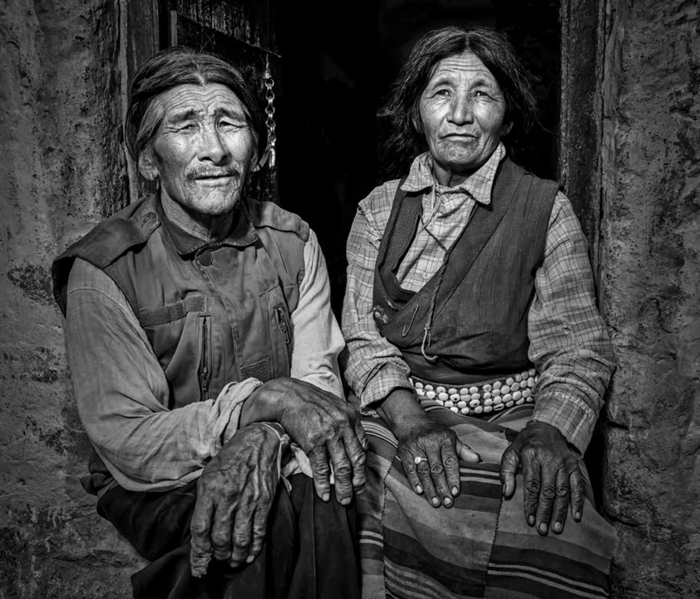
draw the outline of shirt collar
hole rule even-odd
[[[468,193],[478,202],[485,204],[490,204],[493,184],[498,166],[507,153],[503,142],[499,142],[498,146],[486,162],[462,183],[453,187],[448,187],[440,185],[435,178],[433,172],[433,161],[429,152],[422,153],[414,159],[405,182],[402,184],[402,189],[408,192],[419,192],[433,188],[442,195],[456,193]]]
[[[155,207],[158,218],[172,241],[177,252],[182,256],[190,255],[207,246],[220,246],[224,245],[239,246],[245,246],[254,243],[258,238],[256,230],[245,216],[242,210],[236,209],[237,214],[230,232],[224,239],[212,242],[199,238],[189,233],[166,217],[161,203],[158,198],[155,203]]]

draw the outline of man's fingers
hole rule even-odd
[[[213,512],[211,532],[211,538],[214,558],[218,560],[225,560],[229,559],[232,549],[232,529],[234,521],[234,505],[229,505],[225,506],[220,502],[218,502]]]
[[[333,439],[327,445],[333,470],[335,494],[337,501],[343,505],[349,504],[352,499],[353,491],[352,481],[353,477],[353,468],[347,455],[343,443],[337,439]]]
[[[363,451],[367,451],[369,444],[367,436],[363,426],[360,419],[358,418],[355,424],[355,435],[358,440]]]
[[[319,497],[326,502],[330,500],[330,466],[326,452],[325,446],[317,446],[308,453],[309,462],[312,470],[315,489]]]
[[[252,540],[248,549],[248,554],[246,560],[247,563],[251,563],[261,552],[263,545],[267,528],[268,517],[271,505],[269,501],[266,505],[259,504],[255,510],[252,520]]]
[[[354,429],[354,434],[351,432],[345,435],[343,440],[346,452],[349,458],[352,469],[352,487],[356,493],[361,493],[364,489],[366,482],[365,468],[366,456],[366,451],[368,446],[368,442],[361,424],[357,423]]]
[[[255,505],[248,505],[238,510],[235,515],[235,522],[233,528],[231,539],[231,548],[229,562],[230,567],[236,567],[244,562],[248,556],[249,550],[253,536],[253,518],[255,510]]]
[[[458,440],[456,442],[457,455],[458,454],[460,460],[471,463],[478,463],[482,461],[481,457],[478,453],[474,451],[467,445]]]
[[[206,573],[209,562],[211,558],[213,550],[210,537],[211,521],[214,507],[212,501],[206,496],[199,495],[193,513],[190,527],[191,533],[191,570],[194,577],[201,577]]]
[[[511,446],[509,446],[504,453],[501,460],[500,469],[500,476],[503,487],[503,495],[506,499],[510,499],[514,494],[516,486],[516,477],[520,464],[520,458],[518,452]]]

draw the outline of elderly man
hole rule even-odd
[[[98,497],[97,510],[151,563],[132,577],[135,598],[358,597],[358,579],[353,532],[353,493],[363,490],[365,437],[355,411],[344,401],[336,358],[345,345],[330,308],[327,269],[315,235],[300,217],[246,195],[246,182],[265,144],[264,119],[251,91],[235,68],[216,56],[173,47],[154,56],[135,74],[125,129],[128,145],[142,175],[157,183],[158,192],[131,205],[98,226],[54,261],[53,272],[56,298],[64,314],[67,352],[79,414],[96,452],[82,485]]]

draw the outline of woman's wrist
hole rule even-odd
[[[390,392],[375,408],[377,412],[386,423],[392,431],[403,428],[409,423],[413,422],[417,419],[423,419],[427,416],[420,404],[415,393],[411,390],[403,388],[398,388]]]

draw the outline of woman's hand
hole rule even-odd
[[[549,424],[533,421],[522,430],[503,454],[501,462],[501,478],[506,499],[512,497],[515,491],[515,479],[518,468],[522,465],[523,472],[525,517],[528,524],[536,527],[539,534],[546,535],[550,527],[556,533],[561,533],[564,528],[569,507],[575,521],[581,521],[584,502],[584,480],[579,466],[581,457],[571,448],[559,430]]]
[[[475,463],[480,461],[480,457],[466,445],[460,442],[452,430],[433,421],[424,411],[411,391],[404,389],[396,389],[384,400],[377,410],[380,415],[388,424],[398,441],[398,454],[410,483],[418,494],[424,494],[433,507],[452,507],[455,498],[460,492],[460,483],[459,460]]]

